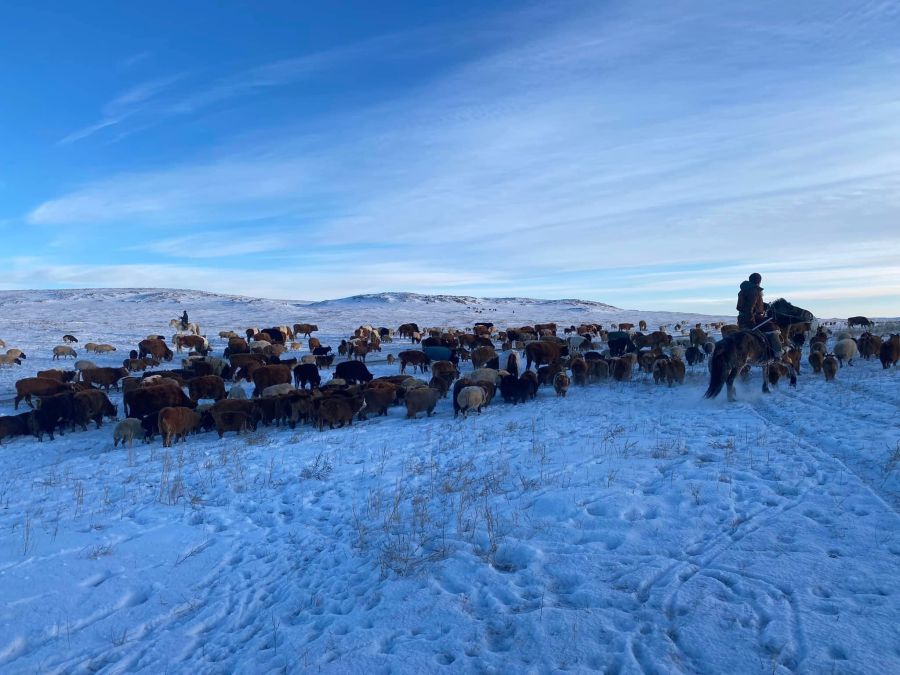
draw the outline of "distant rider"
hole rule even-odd
[[[181,318],[181,322],[182,330],[187,330],[189,325],[188,313],[185,309]]]

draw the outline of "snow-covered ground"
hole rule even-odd
[[[707,380],[705,366],[691,368],[685,386],[668,389],[644,380],[571,389],[565,400],[542,388],[536,402],[512,407],[497,399],[480,415],[454,420],[449,399],[441,401],[434,417],[406,421],[403,409],[338,430],[267,428],[244,436],[200,434],[169,450],[156,443],[112,450],[112,425],[39,443],[25,438],[4,441],[0,451],[0,672],[324,672],[547,671],[831,673],[900,672],[900,372],[859,360],[828,384],[805,365],[797,388],[761,395],[758,371],[735,404],[701,399]],[[309,304],[172,291],[107,291],[1,292],[0,338],[29,355],[23,366],[0,370],[0,414],[11,414],[14,380],[52,365],[49,356],[63,333],[118,346],[118,353],[90,359],[114,366],[148,333],[169,333],[168,320],[186,309],[210,337],[222,330],[307,321],[318,323],[322,342],[333,344],[361,323],[460,326],[487,320],[502,326],[552,319],[561,324],[647,320],[650,325],[719,318],[629,311],[578,301],[485,300],[388,294]],[[369,364],[375,375],[397,372],[383,358],[410,345],[398,340]]]

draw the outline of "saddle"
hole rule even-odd
[[[746,331],[751,334],[762,343],[766,351],[766,361],[772,361],[778,360],[782,355],[783,349],[778,332],[765,332],[759,329]]]

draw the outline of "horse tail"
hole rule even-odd
[[[707,390],[704,395],[704,398],[709,399],[717,397],[725,383],[726,375],[726,357],[725,350],[721,345],[717,345],[711,358],[710,363],[710,382]]]

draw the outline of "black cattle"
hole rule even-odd
[[[312,354],[316,356],[327,356],[332,352],[332,348],[329,346],[319,346],[312,350]]]
[[[305,389],[308,382],[311,389],[319,387],[321,383],[321,377],[319,373],[317,365],[313,364],[299,364],[293,370],[294,384],[297,389]]]
[[[615,357],[620,357],[627,353],[637,352],[637,347],[636,346],[630,337],[618,337],[609,339],[609,348],[610,356]]]
[[[60,435],[63,435],[63,430],[66,424],[70,424],[74,416],[74,395],[70,391],[40,399],[40,406],[32,413],[29,421],[32,433],[42,442],[44,433],[48,433],[51,440],[54,440],[54,432],[58,426]]]
[[[347,361],[337,364],[335,371],[335,377],[343,379],[349,383],[368,383],[374,378],[363,362],[355,361]]]

